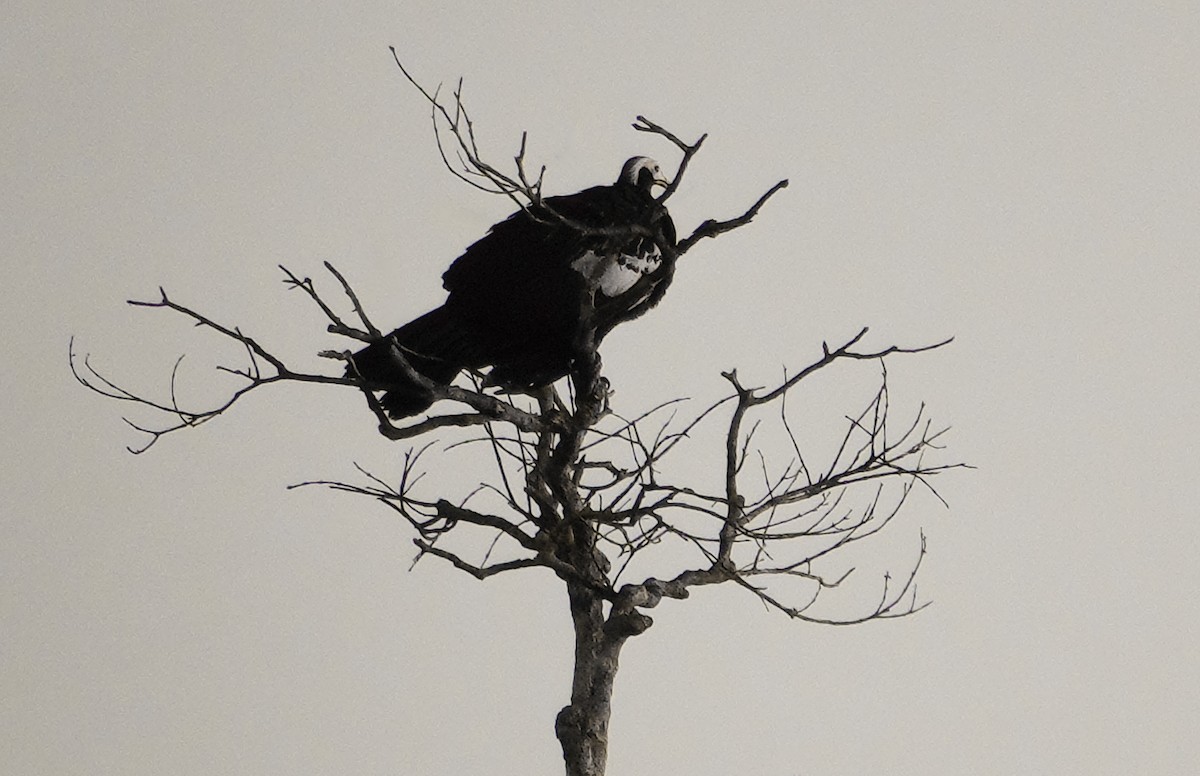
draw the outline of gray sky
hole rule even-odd
[[[1189,3],[805,3],[732,11],[729,3],[484,10],[464,3],[163,3],[150,7],[15,3],[0,28],[3,351],[9,374],[0,423],[3,495],[0,565],[0,771],[24,774],[555,773],[561,761],[551,722],[569,694],[570,636],[565,597],[551,576],[530,571],[480,583],[429,560],[410,573],[410,533],[370,503],[289,483],[396,467],[403,448],[380,438],[353,392],[286,386],[254,396],[227,416],[132,458],[120,407],[80,390],[65,368],[69,335],[107,371],[144,390],[162,390],[181,351],[183,393],[201,403],[222,391],[211,365],[238,355],[165,313],[125,307],[164,286],[176,297],[252,333],[298,364],[318,369],[315,350],[336,345],[316,314],[279,284],[278,263],[315,276],[328,258],[352,278],[379,324],[398,324],[440,302],[444,266],[509,207],[458,184],[438,166],[424,105],[393,67],[390,43],[427,84],[463,77],[485,149],[500,161],[514,153],[523,128],[554,192],[609,181],[633,152],[675,162],[671,147],[627,128],[640,112],[687,138],[712,133],[671,208],[681,229],[739,212],[778,177],[792,180],[752,226],[689,252],[665,304],[604,343],[619,406],[632,412],[673,396],[719,397],[726,368],[764,384],[868,324],[872,344],[921,344],[955,334],[951,349],[895,362],[890,375],[897,401],[927,401],[935,418],[952,426],[951,453],[980,467],[939,483],[952,509],[920,500],[880,537],[879,557],[902,570],[923,526],[931,550],[919,585],[935,604],[915,618],[844,629],[793,624],[735,590],[706,590],[656,609],[654,629],[627,645],[616,687],[610,773],[997,774],[1185,773],[1195,766],[1200,700],[1195,654],[1200,526],[1194,496],[1200,213],[1200,17]]]

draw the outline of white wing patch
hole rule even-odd
[[[657,270],[661,264],[661,252],[653,242],[646,240],[636,253],[624,254],[604,255],[589,251],[572,263],[571,267],[584,278],[589,288],[597,290],[605,296],[613,298],[622,294],[630,289],[644,276]]]

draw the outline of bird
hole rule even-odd
[[[379,405],[395,420],[428,411],[437,397],[409,377],[397,355],[402,353],[411,368],[436,384],[449,385],[461,371],[489,369],[483,383],[510,392],[531,392],[586,367],[587,357],[595,358],[595,346],[617,325],[640,316],[660,302],[673,278],[676,255],[676,230],[666,207],[652,194],[655,186],[668,186],[658,161],[639,155],[626,160],[615,183],[537,200],[495,225],[451,264],[441,278],[448,294],[445,302],[350,356],[345,374],[367,390],[384,392]]]

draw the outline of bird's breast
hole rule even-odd
[[[635,251],[610,254],[599,254],[593,251],[588,251],[572,263],[571,267],[583,277],[588,288],[596,291],[610,298],[616,297],[628,291],[644,276],[654,272],[660,267],[662,260],[661,252],[652,241],[646,240]]]

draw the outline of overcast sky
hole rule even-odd
[[[593,4],[530,3],[517,12],[464,3],[17,3],[0,23],[2,300],[5,400],[0,411],[0,771],[16,774],[534,774],[562,768],[552,720],[569,695],[571,641],[565,596],[554,577],[533,570],[480,583],[429,558],[411,570],[411,533],[375,504],[316,489],[286,490],[300,480],[396,470],[406,447],[379,438],[360,398],[350,391],[277,385],[202,428],[169,437],[140,458],[123,451],[141,438],[120,420],[124,408],[81,390],[66,368],[69,336],[109,374],[141,390],[165,392],[178,353],[182,395],[203,404],[229,386],[212,368],[240,354],[167,313],[125,306],[164,287],[175,297],[255,336],[301,367],[333,370],[314,353],[339,344],[301,296],[283,289],[277,264],[317,277],[330,259],[355,282],[376,322],[395,326],[441,302],[440,272],[510,206],[461,185],[440,168],[424,103],[394,68],[389,43],[427,85],[462,77],[485,150],[503,163],[524,131],[554,193],[610,181],[634,152],[677,163],[672,147],[628,128],[641,113],[688,139],[711,133],[670,207],[681,230],[738,213],[778,178],[792,180],[751,226],[691,250],[662,306],[610,336],[602,350],[618,408],[633,413],[675,396],[721,397],[728,368],[763,385],[867,325],[870,345],[916,345],[955,335],[951,348],[895,361],[888,373],[896,401],[953,427],[946,456],[979,466],[938,482],[949,507],[920,498],[878,538],[877,558],[899,574],[925,531],[930,546],[919,589],[934,604],[916,617],[843,629],[793,623],[737,590],[708,589],[656,609],[654,628],[626,645],[613,701],[610,774],[1184,774],[1200,762],[1197,659],[1200,523],[1195,497],[1200,223],[1200,14],[1191,3],[781,3]],[[845,373],[805,406],[827,417],[848,413],[836,389]]]

